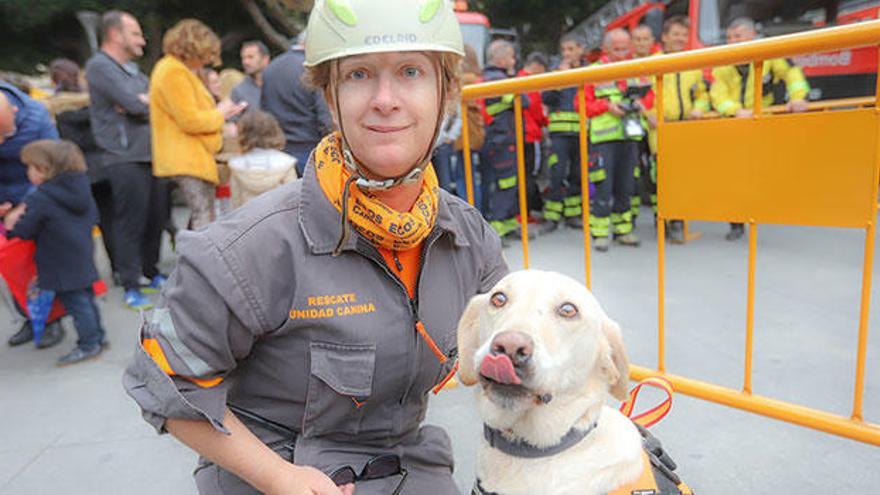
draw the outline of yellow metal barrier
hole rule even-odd
[[[527,213],[526,208],[520,95],[528,92],[579,86],[580,138],[586,285],[591,286],[590,255],[587,121],[585,111],[583,84],[637,77],[655,77],[659,169],[658,184],[658,358],[656,371],[632,365],[631,378],[638,379],[657,375],[667,377],[680,393],[880,446],[880,425],[865,422],[862,411],[878,189],[880,178],[880,77],[876,97],[811,103],[807,113],[783,115],[784,107],[762,108],[762,60],[869,45],[880,45],[880,20],[739,44],[468,86],[462,92],[462,115],[466,115],[468,101],[511,93],[515,94],[518,181],[523,234],[524,266],[528,267]],[[866,232],[853,407],[850,418],[752,394],[752,353],[754,326],[757,225],[761,223],[860,228]],[[666,373],[665,356],[665,218],[742,222],[749,224],[749,244],[744,377],[741,391]],[[687,70],[743,63],[755,63],[753,117],[746,119],[721,119],[665,123],[663,117],[662,75]],[[463,118],[465,173],[469,202],[474,203],[467,119]],[[712,155],[714,166],[706,168],[704,159],[692,159]],[[834,167],[834,181],[827,180],[828,169]],[[736,146],[728,146],[731,135],[736,135]]]

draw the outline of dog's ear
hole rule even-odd
[[[612,396],[622,401],[628,399],[629,371],[629,365],[620,329],[617,323],[613,321],[609,318],[605,317],[602,323],[602,331],[609,345],[608,354],[602,357],[602,368],[605,372],[610,385],[609,389]]]
[[[485,305],[489,296],[485,294],[475,296],[470,300],[459,321],[457,333],[459,356],[459,378],[461,383],[466,386],[474,385],[477,381],[477,377],[474,360],[474,355],[479,345],[479,322],[481,310]]]

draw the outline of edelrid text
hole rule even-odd
[[[399,44],[400,43],[414,43],[418,40],[416,34],[412,33],[400,33],[396,34],[373,35],[366,36],[364,41],[365,45]]]

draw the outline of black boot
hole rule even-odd
[[[39,340],[36,344],[36,348],[41,349],[45,349],[53,346],[61,342],[64,336],[64,330],[60,323],[60,319],[48,324],[44,330]]]
[[[25,321],[17,332],[8,339],[8,346],[18,346],[32,341],[34,336],[32,327],[29,321]]]
[[[744,233],[744,225],[740,223],[730,223],[730,230],[725,237],[727,241],[735,241],[743,237]]]

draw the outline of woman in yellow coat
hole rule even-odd
[[[153,169],[155,176],[174,178],[191,210],[190,229],[198,229],[214,220],[214,188],[218,181],[218,172],[214,154],[220,150],[222,143],[222,128],[225,120],[241,112],[245,107],[228,102],[217,105],[197,75],[198,71],[207,64],[219,64],[220,40],[210,28],[198,20],[184,19],[174,26],[163,37],[163,57],[155,66],[151,76],[150,97],[150,120],[152,137]]]

